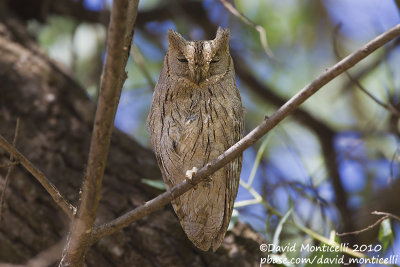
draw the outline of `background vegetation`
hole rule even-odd
[[[240,221],[248,223],[268,240],[277,244],[304,243],[319,244],[314,232],[329,238],[332,231],[341,233],[362,229],[372,224],[383,216],[372,215],[372,211],[388,212],[392,215],[400,214],[399,116],[400,112],[400,57],[398,39],[359,63],[346,75],[341,75],[308,100],[290,117],[280,124],[257,144],[244,152],[244,164],[241,177],[242,182],[236,202],[236,215]],[[150,147],[149,135],[145,126],[153,89],[158,77],[167,47],[166,34],[169,27],[192,39],[213,39],[218,24],[231,30],[231,50],[237,73],[237,82],[244,102],[247,133],[309,82],[333,64],[379,34],[400,22],[400,1],[352,0],[297,1],[293,0],[270,1],[264,0],[206,1],[173,1],[149,0],[140,2],[138,19],[134,39],[133,56],[127,66],[128,78],[124,86],[115,123],[118,128],[129,134],[144,146]],[[86,89],[91,98],[96,99],[105,47],[107,16],[102,12],[109,9],[110,2],[102,0],[84,0],[85,13],[49,16],[46,23],[29,19],[28,29],[50,56],[65,65]],[[400,254],[399,223],[393,216],[381,225],[358,234],[336,237],[336,241],[354,244],[383,244],[387,256]],[[247,19],[236,16],[224,7],[225,2],[231,3]],[[260,28],[266,31],[266,40],[260,33]],[[372,256],[377,253],[365,253]]]

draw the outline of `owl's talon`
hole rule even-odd
[[[188,181],[193,185],[194,185],[194,189],[197,189],[197,185],[195,185],[193,184],[192,177],[196,174],[198,170],[197,167],[193,167],[191,170],[187,170],[185,176],[187,181]]]

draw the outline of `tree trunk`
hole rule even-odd
[[[20,134],[17,143],[17,148],[43,172],[74,205],[78,204],[80,187],[87,158],[94,114],[95,105],[88,97],[86,93],[68,72],[47,57],[30,38],[24,27],[18,20],[7,17],[0,22],[0,133],[9,140],[13,139],[15,124],[18,116],[21,120]],[[264,240],[246,225],[238,223],[234,229],[228,233],[222,246],[216,253],[200,251],[194,247],[185,235],[170,205],[162,210],[140,220],[123,230],[96,243],[86,254],[86,266],[258,266],[261,256],[259,246]],[[69,219],[55,204],[48,194],[34,178],[22,166],[16,166],[7,190],[6,204],[0,228],[0,262],[24,264],[37,255],[54,265],[61,256],[62,240],[69,229]],[[103,223],[123,214],[157,195],[161,192],[141,182],[142,178],[161,180],[161,176],[152,152],[141,146],[126,135],[115,129],[112,140],[109,157],[103,183],[102,196],[96,223]],[[9,154],[0,148],[0,165],[8,163]],[[3,189],[7,168],[2,167],[0,171],[0,188]]]

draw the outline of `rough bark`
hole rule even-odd
[[[79,191],[87,158],[94,113],[94,103],[89,99],[84,90],[69,74],[37,49],[17,20],[10,23],[0,23],[0,134],[4,135],[8,140],[12,140],[17,117],[21,118],[20,135],[18,141],[18,149],[44,172],[47,176],[72,203],[76,205],[79,198]],[[122,231],[101,240],[88,251],[86,261],[88,266],[248,266],[259,265],[261,255],[259,249],[262,238],[245,225],[239,223],[227,236],[221,248],[215,253],[201,251],[195,248],[185,236],[172,209],[169,205],[161,211],[148,216]],[[31,258],[43,251],[57,244],[65,235],[69,228],[69,219],[53,202],[47,193],[31,175],[20,166],[15,169],[7,191],[6,207],[3,221],[0,227],[0,262],[25,263]],[[96,222],[98,224],[114,218],[139,205],[161,192],[140,182],[142,178],[162,179],[152,152],[117,130],[114,130],[108,161],[103,182],[102,195]],[[0,163],[7,163],[9,155],[4,150],[0,150]],[[0,184],[2,189],[7,168],[0,168]]]

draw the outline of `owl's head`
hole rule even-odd
[[[229,69],[231,64],[231,58],[229,52],[229,29],[222,30],[219,26],[215,39],[211,40],[189,41],[185,40],[180,34],[170,29],[168,32],[168,38],[169,46],[167,56],[168,68],[169,74],[179,77],[185,78],[198,85],[205,81],[215,76],[220,77],[226,73]]]

